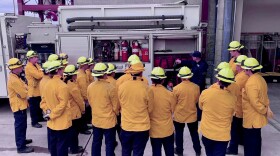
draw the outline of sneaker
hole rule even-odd
[[[31,139],[26,139],[25,142],[26,145],[32,143],[34,141]]]
[[[38,123],[34,125],[32,125],[32,127],[37,128],[42,128],[42,125]]]
[[[73,151],[71,150],[70,149],[70,154],[78,154],[83,152],[84,150],[82,146],[78,146],[78,149]]]
[[[17,150],[17,153],[30,153],[34,152],[34,149],[30,147],[25,147],[25,148],[21,150]]]
[[[175,147],[174,150],[174,154],[175,154],[179,156],[183,156],[183,153],[178,153]]]
[[[229,150],[229,148],[227,148],[226,153],[228,155],[238,155],[238,152],[234,152]]]
[[[80,132],[80,134],[89,135],[91,134],[91,131],[88,130]]]

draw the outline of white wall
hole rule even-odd
[[[242,25],[242,32],[280,32],[280,0],[244,0],[243,10]]]

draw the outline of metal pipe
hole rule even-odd
[[[94,16],[88,17],[75,17],[66,19],[66,21],[68,24],[78,21],[89,21],[100,20],[98,21],[103,20],[143,20],[156,19],[160,19],[164,20],[169,19],[178,19],[183,20],[184,18],[184,16],[182,15],[163,15],[161,16],[130,16],[114,17],[92,17]]]
[[[175,28],[182,29],[184,28],[184,24],[163,24],[161,25],[137,25],[121,26],[104,26],[90,25],[86,26],[88,25],[76,26],[68,26],[68,31],[76,31],[76,29],[88,29],[92,30],[97,29],[145,29],[160,28],[164,29],[169,28]]]

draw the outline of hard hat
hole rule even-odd
[[[48,61],[58,61],[59,60],[59,56],[56,54],[51,54],[50,56],[49,54]]]
[[[8,69],[12,70],[13,69],[19,68],[19,67],[23,66],[22,62],[17,58],[12,58],[8,61],[7,66],[8,64]]]
[[[89,63],[89,59],[85,58],[87,57],[82,56],[78,58],[77,63],[79,65],[84,65]]]
[[[131,74],[137,74],[142,72],[146,70],[145,69],[144,66],[142,62],[138,60],[135,60],[131,61],[130,65],[131,63],[131,65],[129,69],[127,69],[127,72]]]
[[[88,61],[88,65],[93,65],[94,64],[94,60],[92,58],[88,58],[89,62]]]
[[[238,50],[242,49],[243,48],[245,47],[241,44],[239,44],[241,43],[237,41],[233,41],[229,44],[228,49],[229,51]]]
[[[244,62],[241,67],[244,69],[249,69],[253,71],[256,70],[264,68],[262,67],[264,66],[260,65],[258,61],[254,58],[247,58]]]
[[[92,71],[92,76],[102,76],[107,73],[108,66],[104,63],[97,63],[94,67],[94,69]]]
[[[151,73],[151,78],[154,79],[165,79],[166,77],[164,69],[160,67],[157,67],[153,68],[153,69]]]
[[[235,64],[238,65],[242,65],[240,64],[248,58],[246,55],[245,55],[239,55],[234,61]]]
[[[226,68],[221,69],[215,77],[221,81],[229,83],[231,83],[235,82],[234,79],[234,73],[231,68],[228,67]]]
[[[67,65],[69,62],[68,63],[67,59],[63,59],[62,62],[63,65]]]
[[[130,63],[135,60],[141,61],[140,60],[140,58],[135,54],[131,55],[128,59],[128,63]]]
[[[63,76],[64,75],[74,75],[78,74],[78,67],[74,65],[67,65],[65,69],[64,70]]]
[[[192,77],[193,75],[193,74],[189,68],[185,66],[181,68],[180,67],[179,73],[176,75],[181,78],[188,79]]]
[[[219,63],[219,64],[216,69],[213,70],[218,71],[219,71],[224,68],[229,68],[230,66],[228,62],[223,62]]]
[[[51,62],[50,61],[46,61],[46,62],[42,64],[42,68],[43,70],[47,70]]]
[[[117,69],[115,64],[109,63],[107,64],[108,66],[107,74],[110,74],[117,71],[115,70]]]
[[[46,71],[49,72],[59,69],[65,67],[63,66],[62,65],[61,61],[51,61],[49,65],[49,66]]]
[[[39,55],[35,52],[36,51],[31,50],[27,52],[26,57],[28,59],[34,57]]]
[[[68,55],[65,53],[60,53],[59,55],[60,59],[65,60],[69,59],[68,58]]]

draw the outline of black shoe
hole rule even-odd
[[[34,152],[34,149],[30,147],[27,147],[21,150],[17,150],[17,153],[29,153]]]
[[[238,155],[238,152],[234,152],[229,150],[228,148],[226,151],[227,156],[228,155]]]
[[[174,150],[174,154],[175,154],[179,156],[183,156],[183,153],[178,153],[175,147]]]
[[[34,125],[32,125],[32,127],[37,128],[42,128],[42,125],[38,123]]]
[[[88,130],[80,132],[80,134],[89,135],[91,134],[91,131]]]
[[[71,150],[70,149],[70,154],[78,154],[83,152],[84,150],[82,146],[78,146],[78,149],[73,151]]]
[[[87,125],[87,130],[93,129],[93,126],[91,125]]]
[[[26,139],[25,142],[26,145],[32,143],[33,142],[32,139]]]

